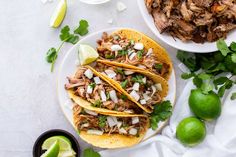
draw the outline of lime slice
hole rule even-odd
[[[65,16],[67,8],[67,1],[65,0],[61,0],[57,6],[50,20],[50,27],[52,27],[57,28],[62,22]]]
[[[92,47],[88,45],[82,44],[80,44],[79,47],[79,57],[80,63],[81,65],[85,65],[90,63],[96,60],[98,57],[99,56],[96,50]]]
[[[55,140],[57,141],[53,141],[55,142],[49,147],[45,153],[40,156],[41,157],[57,157],[59,153],[60,148],[58,140]]]
[[[63,136],[54,136],[52,137],[51,137],[45,140],[42,146],[43,151],[44,150],[48,150],[52,144],[56,141],[60,142],[59,143],[60,149],[60,151],[68,151],[72,149],[71,147],[71,143],[69,139]]]
[[[61,151],[59,152],[58,157],[69,157],[77,155],[76,154],[72,148],[71,150],[67,151]]]

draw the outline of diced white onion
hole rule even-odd
[[[115,126],[116,124],[117,126],[118,121],[117,123],[117,118],[112,116],[108,116],[107,119],[108,125],[111,127]]]
[[[99,114],[95,112],[90,110],[84,109],[84,111],[88,114],[96,116]]]
[[[158,91],[162,91],[162,85],[160,83],[156,83],[158,84],[155,84],[155,86]]]
[[[143,65],[138,64],[140,65],[136,66],[143,69],[145,69],[147,68]]]
[[[129,60],[131,60],[138,54],[134,52],[131,54],[130,53]]]
[[[93,77],[93,72],[89,69],[87,69],[84,73],[85,76],[90,79]]]
[[[143,83],[146,84],[146,82],[147,78],[145,77],[143,78],[142,79]]]
[[[124,71],[125,75],[130,75],[134,73],[133,71],[126,70]]]
[[[135,82],[132,88],[133,90],[138,91],[139,91],[140,84],[136,82]]]
[[[127,134],[127,132],[124,128],[120,128],[119,131],[120,134]]]
[[[102,100],[102,102],[105,102],[107,99],[106,95],[104,91],[101,91],[100,94],[100,96]]]
[[[97,84],[101,84],[101,79],[99,77],[95,77],[93,78],[95,83]]]
[[[81,128],[88,127],[89,125],[89,123],[85,123],[81,125]]]
[[[151,48],[149,48],[147,53],[146,56],[148,56],[152,54],[153,53],[153,49]]]
[[[115,90],[111,90],[110,92],[109,90],[109,94],[111,99],[114,103],[118,103],[118,99],[116,93],[116,91]]]
[[[146,99],[145,98],[141,100],[140,99],[140,103],[143,105],[146,104]]]
[[[102,135],[103,133],[103,131],[98,130],[94,130],[90,129],[92,130],[87,130],[88,135],[89,134]]]
[[[151,87],[152,88],[152,92],[151,97],[156,93],[156,88],[153,84]]]
[[[117,122],[117,127],[120,128],[122,124],[122,122],[120,121]]]
[[[135,50],[128,50],[128,55],[131,55],[134,51]]]
[[[105,72],[109,78],[113,78],[117,75],[116,74],[113,70],[108,69],[106,70],[105,71]]]
[[[150,97],[149,97],[147,93],[144,93],[143,96],[146,101],[150,100],[152,98]]]
[[[122,50],[122,47],[119,45],[112,45],[111,48],[112,51],[117,51]]]
[[[139,118],[137,117],[132,117],[132,124],[135,124],[139,123]]]
[[[134,48],[134,49],[139,50],[143,50],[144,46],[143,43],[135,43]]]
[[[135,91],[133,90],[130,94],[131,98],[132,96],[137,102],[140,98],[139,94]]]
[[[85,91],[89,94],[91,94],[93,92],[93,88],[89,85],[87,87],[87,91]]]
[[[129,130],[129,134],[134,135],[136,135],[138,131],[137,130],[136,128],[132,128]]]

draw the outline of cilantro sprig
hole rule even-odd
[[[85,149],[84,149],[83,153],[83,157],[101,157],[101,155],[97,152],[95,151],[91,148],[87,148]]]
[[[221,98],[223,96],[226,90],[231,88],[236,82],[232,79],[236,74],[236,42],[232,42],[228,47],[224,40],[221,39],[217,41],[217,47],[219,51],[211,53],[203,54],[193,53],[189,53],[182,51],[178,51],[177,56],[178,59],[187,66],[190,71],[190,73],[183,73],[181,76],[182,79],[186,79],[193,78],[193,82],[196,87],[201,89],[203,93],[207,94],[208,93],[213,90],[215,90]],[[226,77],[221,75],[225,75],[228,74],[232,76]],[[232,98],[234,98],[233,95]]]
[[[88,32],[88,26],[89,26],[87,21],[85,20],[80,20],[79,25],[73,32],[72,34],[70,31],[70,27],[67,25],[65,26],[61,29],[59,37],[61,41],[61,43],[57,49],[53,47],[52,47],[47,51],[46,56],[46,61],[51,64],[51,72],[53,72],[54,68],[54,64],[55,64],[57,57],[58,59],[58,54],[60,50],[64,44],[65,43],[70,43],[74,45],[75,44],[79,41],[79,35],[82,36],[86,35]]]
[[[170,101],[168,100],[155,105],[154,108],[153,112],[151,113],[150,120],[150,124],[152,129],[154,130],[158,127],[158,123],[161,121],[164,121],[169,118],[172,114],[172,106]]]

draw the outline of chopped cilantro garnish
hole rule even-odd
[[[137,50],[137,55],[138,59],[142,59],[142,56],[144,51],[142,50],[138,51]]]
[[[119,50],[118,53],[120,56],[124,56],[128,54],[128,51],[126,50]]]
[[[162,63],[156,63],[154,66],[155,69],[159,71],[162,69],[163,65]]]
[[[102,103],[101,100],[97,100],[93,103],[92,104],[93,107],[97,107],[100,108]]]
[[[131,81],[136,82],[142,84],[144,84],[143,79],[144,77],[141,75],[137,75],[133,77],[132,76]]]
[[[96,85],[96,83],[92,82],[94,83],[89,84],[90,87],[94,89]]]
[[[107,117],[103,115],[101,115],[98,117],[99,121],[99,127],[103,128],[104,126],[105,128]]]
[[[105,54],[105,58],[108,59],[115,59],[115,55],[113,54]]]
[[[129,80],[124,80],[126,81],[121,82],[121,86],[122,88],[126,88],[128,81]]]
[[[122,94],[121,97],[122,100],[127,100],[128,97],[126,95]]]
[[[124,75],[124,72],[122,68],[116,68],[115,72],[116,70],[116,73],[122,74],[120,75]]]

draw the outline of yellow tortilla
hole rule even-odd
[[[165,79],[160,76],[150,72],[146,70],[132,69],[128,69],[127,67],[121,66],[126,70],[127,70],[139,73],[144,75],[148,77],[154,81],[156,83],[160,83],[162,87],[162,92],[161,90],[160,95],[163,99],[168,93],[168,83]],[[146,108],[138,102],[132,97],[123,89],[119,83],[114,80],[110,78],[105,75],[101,74],[104,80],[107,80],[107,84],[108,83],[119,91],[125,94],[128,98],[129,99],[135,103],[146,112],[151,113],[151,110],[150,110]],[[100,60],[96,62],[98,62],[106,64],[112,66],[117,66],[119,67],[116,62],[107,62],[103,60]],[[96,72],[96,70],[91,67],[89,67],[91,70]]]
[[[159,61],[168,64],[170,68],[168,69],[168,73],[163,77],[167,80],[169,79],[172,71],[172,62],[166,50],[162,47],[155,41],[149,37],[142,33],[134,30],[132,29],[121,29],[111,33],[114,34],[118,34],[129,39],[133,39],[134,41],[143,43],[145,48],[147,49],[151,48],[153,49],[153,53],[157,56],[158,60]],[[140,70],[144,70],[142,68],[135,66],[127,64],[115,62],[120,66],[124,66],[128,68]],[[108,61],[106,62],[110,62],[112,61]]]
[[[138,137],[134,136],[128,136],[120,134],[107,134],[99,135],[89,134],[85,131],[80,131],[79,135],[82,139],[88,143],[93,145],[94,146],[102,148],[118,148],[129,147],[139,143],[142,140],[146,133],[148,129],[149,125],[149,121],[147,118],[147,123],[145,127],[144,126],[145,130],[144,131],[140,133]],[[103,113],[102,114],[111,116],[120,117],[147,117],[144,115],[120,115]],[[75,112],[73,113],[74,125],[76,124],[78,112],[77,114],[75,109]],[[79,105],[81,106],[80,103]],[[75,127],[76,129],[76,126]]]

